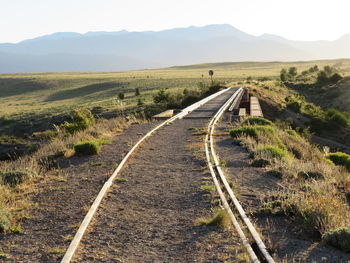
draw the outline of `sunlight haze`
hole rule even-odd
[[[147,1],[137,0],[120,1],[115,0],[8,0],[0,0],[1,7],[0,12],[0,26],[1,30],[0,43],[9,42],[18,42],[22,40],[56,32],[75,32],[84,33],[90,31],[117,31],[125,29],[131,31],[161,30],[179,27],[200,26],[211,24],[229,24],[243,31],[253,35],[260,35],[266,33],[279,35],[291,40],[334,40],[339,38],[343,35],[349,33],[350,17],[348,13],[350,4],[347,0],[320,1],[312,0],[306,1],[298,0],[292,1],[270,0],[250,0],[246,1],[228,0],[211,1],[207,0],[166,0],[151,0]]]

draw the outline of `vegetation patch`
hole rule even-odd
[[[253,160],[253,163],[252,161],[251,166],[256,167],[265,167],[271,164],[270,163],[268,160],[260,158],[261,159],[257,159]]]
[[[331,153],[327,155],[327,158],[332,161],[335,165],[339,165],[346,166],[350,160],[350,155],[347,154],[342,152],[334,152],[336,153]]]
[[[8,186],[14,187],[18,185],[23,183],[26,180],[32,178],[35,174],[34,172],[26,170],[13,170],[15,171],[1,172],[0,174],[0,178],[3,184],[10,185]]]
[[[345,227],[341,227],[332,231],[327,232],[322,236],[322,240],[327,244],[335,247],[346,252],[350,252],[350,232],[349,228]]]
[[[95,123],[95,119],[93,115],[90,110],[86,109],[77,109],[79,110],[75,110],[70,114],[71,120],[71,122],[66,122],[59,127],[62,128],[62,129],[71,134],[84,130],[94,125]]]
[[[250,117],[246,118],[242,123],[244,124],[253,125],[268,125],[272,126],[273,124],[270,120],[260,117]]]
[[[74,146],[74,150],[77,155],[92,155],[99,154],[101,147],[100,143],[94,140],[88,140],[90,141],[85,141],[77,143]]]
[[[271,159],[280,159],[287,158],[289,155],[287,151],[276,146],[270,145],[263,145],[265,146],[261,146],[256,150],[255,154],[261,156],[265,156]]]
[[[11,217],[10,214],[5,210],[6,209],[0,208],[0,233],[6,232],[10,227],[11,225],[11,220],[10,222]]]

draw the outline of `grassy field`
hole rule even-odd
[[[185,89],[196,89],[199,82],[211,83],[208,74],[209,69],[214,70],[214,80],[223,82],[242,81],[249,77],[256,78],[267,77],[273,79],[277,78],[281,69],[296,66],[300,72],[316,64],[321,68],[325,65],[336,66],[342,74],[350,74],[350,60],[331,60],[327,61],[293,62],[289,63],[273,62],[259,62],[221,63],[175,67],[163,69],[131,71],[107,72],[57,73],[0,74],[0,116],[5,116],[18,118],[40,114],[53,115],[70,111],[76,108],[102,106],[108,109],[122,108],[136,105],[139,98],[146,104],[151,102],[154,93],[161,88],[168,88],[172,93]],[[120,92],[125,93],[125,98],[122,102],[117,98]],[[135,88],[140,88],[141,93],[139,97],[135,96]]]

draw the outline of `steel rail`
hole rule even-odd
[[[157,126],[140,139],[126,155],[113,173],[110,177],[104,184],[100,191],[83,220],[79,228],[69,246],[64,256],[61,261],[61,263],[70,263],[90,223],[99,207],[101,202],[108,191],[112,185],[117,176],[125,164],[134,152],[141,144],[143,142],[155,132],[162,127],[166,125],[171,123],[177,119],[181,119],[194,110],[211,100],[225,92],[231,89],[227,88],[211,95],[188,107],[184,109],[179,113]]]
[[[223,114],[227,109],[232,101],[238,102],[237,97],[242,93],[240,88],[220,109],[210,122],[208,126],[208,132],[206,136],[205,142],[207,161],[215,184],[225,208],[230,216],[231,220],[239,234],[244,246],[245,246],[252,261],[255,262],[260,262],[257,257],[254,250],[252,254],[252,247],[247,245],[247,240],[244,234],[241,233],[241,228],[236,226],[237,219],[232,216],[233,214],[229,206],[227,206],[227,202],[226,198],[222,193],[221,187],[217,180],[217,176],[213,168],[216,170],[222,183],[224,184],[225,188],[234,204],[235,207],[239,213],[244,223],[247,227],[250,233],[257,245],[266,262],[270,263],[274,263],[273,259],[267,250],[265,245],[261,239],[260,236],[253,225],[250,221],[241,205],[229,185],[221,168],[219,160],[215,151],[213,136],[213,134],[215,131],[215,126]],[[213,165],[211,162],[211,156],[215,164]]]

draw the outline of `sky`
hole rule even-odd
[[[350,32],[350,0],[225,0],[77,0],[0,0],[0,43],[9,42],[15,43],[27,39],[56,32],[73,32],[84,33],[90,31],[118,31],[124,29],[131,31],[161,30],[179,27],[200,26],[211,24],[229,24],[247,33],[254,35],[260,35],[264,33],[276,34],[294,40],[334,40]]]

